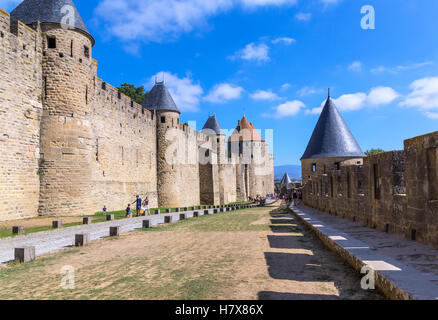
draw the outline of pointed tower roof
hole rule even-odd
[[[209,117],[202,130],[202,131],[206,130],[207,134],[212,132],[213,130],[216,134],[217,135],[224,135],[224,134],[217,120],[215,115],[211,116],[209,116]]]
[[[340,114],[329,93],[329,96],[326,102],[312,136],[305,152],[301,160],[305,159],[343,157],[351,158],[358,157],[364,157],[365,155],[352,134],[347,125]]]
[[[253,124],[249,122],[245,115],[238,123],[238,125],[231,136],[228,141],[231,142],[244,141],[244,137],[240,134],[242,130],[247,130],[250,134],[249,142],[250,141],[259,141],[264,142],[264,139],[262,139],[258,132],[255,128]]]
[[[165,85],[164,81],[160,82],[156,82],[154,86],[148,94],[142,104],[143,107],[149,110],[171,111],[180,113],[169,91]]]
[[[288,173],[285,173],[285,174],[282,179],[280,183],[280,185],[288,185],[292,183],[292,181],[289,176]]]
[[[90,34],[73,1],[71,0],[25,0],[11,12],[11,20],[19,20],[25,24],[30,25],[37,22],[44,23],[61,23],[66,14],[71,14],[70,9],[73,10],[74,19],[71,21],[67,20],[67,23],[71,23],[73,27],[84,32],[91,38],[94,45],[94,39]]]

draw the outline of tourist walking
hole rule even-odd
[[[293,205],[296,206],[297,204],[298,194],[297,196],[297,192],[294,188],[293,195]]]
[[[129,203],[126,209],[126,218],[131,218],[131,208]]]
[[[299,193],[298,197],[299,197],[298,201],[298,205],[301,205],[303,201],[303,195],[302,191],[299,191]]]
[[[142,204],[142,200],[138,194],[136,197],[136,199],[132,204],[136,203],[136,215],[139,216]]]

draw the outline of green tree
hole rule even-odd
[[[385,152],[384,150],[380,149],[371,149],[369,150],[368,150],[364,153],[368,156],[370,156],[380,154]]]
[[[121,84],[121,85],[118,89],[120,92],[128,96],[136,102],[140,104],[143,102],[148,93],[148,92],[145,91],[144,86],[135,87],[133,84],[123,83],[125,84]]]

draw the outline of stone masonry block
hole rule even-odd
[[[90,240],[90,235],[87,233],[83,233],[85,234],[76,234],[75,237],[75,246],[78,247],[85,246],[89,244]]]
[[[15,261],[21,263],[29,262],[35,260],[35,247],[33,246],[29,246],[31,247],[15,248]]]
[[[23,226],[13,226],[12,231],[13,234],[17,234],[21,235],[25,233],[25,227]]]
[[[110,237],[119,237],[121,233],[121,228],[120,226],[116,226],[114,227],[110,227],[110,233],[109,231]]]
[[[86,225],[90,225],[92,222],[92,218],[90,217],[84,217],[83,220],[83,224]]]
[[[52,226],[54,229],[58,229],[63,227],[63,225],[62,220],[57,220],[52,222]]]

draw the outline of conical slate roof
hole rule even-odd
[[[329,96],[326,102],[307,148],[302,158],[302,159],[345,157],[364,157],[365,155],[360,147],[340,114],[333,101]]]
[[[143,107],[149,110],[172,111],[180,113],[169,91],[165,85],[164,81],[162,82],[156,82],[152,89],[147,95],[145,99],[142,104]]]
[[[88,30],[81,17],[73,1],[71,0],[25,0],[11,12],[11,20],[19,20],[25,24],[29,25],[37,22],[46,23],[60,23],[62,22],[85,32],[89,35]],[[73,10],[74,16],[73,21],[63,20],[64,16],[71,15],[71,10]]]
[[[224,135],[224,134],[217,120],[215,115],[211,116],[210,115],[202,130],[203,131],[207,132],[207,134],[213,132],[215,132],[216,135]]]
[[[280,185],[288,185],[292,183],[292,181],[289,176],[288,173],[285,173],[285,174],[282,179],[280,183]]]

